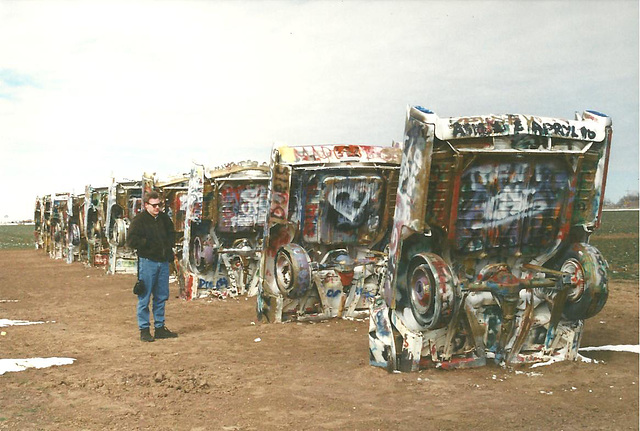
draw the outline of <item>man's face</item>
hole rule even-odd
[[[151,198],[146,204],[146,209],[150,214],[154,216],[154,217],[158,215],[162,208],[161,207],[160,199],[155,199]]]

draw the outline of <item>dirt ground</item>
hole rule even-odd
[[[177,298],[177,284],[171,284],[172,296],[167,305],[167,326],[180,334],[179,338],[140,343],[135,317],[136,297],[131,293],[134,275],[107,276],[103,270],[49,259],[42,251],[30,250],[0,251],[0,301],[0,318],[48,322],[40,325],[6,327],[0,339],[0,358],[69,357],[77,359],[70,365],[0,374],[0,429],[25,430],[243,430],[306,429],[392,430],[399,429],[492,429],[609,430],[638,429],[638,354],[606,351],[582,352],[598,363],[566,362],[538,368],[504,369],[493,364],[479,369],[447,371],[429,369],[418,373],[394,374],[368,365],[368,321],[336,320],[313,324],[260,324],[255,321],[255,298],[185,302]],[[638,343],[638,282],[612,282],[609,300],[603,311],[587,322],[582,347]]]

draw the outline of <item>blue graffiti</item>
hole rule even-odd
[[[216,283],[216,288],[219,289],[228,288],[229,284],[227,278],[223,277],[221,278],[219,278]]]
[[[198,288],[212,289],[214,286],[212,281],[210,281],[200,278],[198,281]]]
[[[198,280],[198,288],[209,289],[215,289],[219,290],[221,289],[225,289],[229,287],[229,282],[227,278],[223,277],[218,279],[215,283],[211,281],[200,278]]]
[[[517,162],[510,163],[488,162],[472,165],[462,174],[456,226],[456,237],[458,250],[465,252],[502,248],[506,250],[523,246],[523,251],[538,252],[553,243],[560,225],[559,217],[568,194],[569,181],[566,169],[557,161],[535,163]]]
[[[332,298],[335,297],[336,297],[342,294],[342,291],[340,290],[329,289],[326,293],[328,297]]]
[[[375,320],[376,326],[376,332],[382,336],[389,336],[392,334],[388,331],[386,323],[386,315],[384,311],[385,310],[378,310],[375,315],[376,316]]]

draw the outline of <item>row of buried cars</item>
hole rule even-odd
[[[172,272],[179,282],[181,297],[187,300],[205,296],[235,296],[246,293],[249,287],[256,295],[263,231],[266,220],[269,171],[267,165],[247,161],[225,165],[208,170],[203,166],[195,165],[190,173],[160,180],[155,174],[143,174],[139,180],[111,181],[110,186],[100,187],[86,186],[84,195],[57,193],[37,198],[35,209],[35,247],[43,249],[53,258],[64,259],[69,263],[78,261],[90,266],[105,267],[108,274],[137,273],[137,257],[135,252],[126,245],[127,234],[131,221],[143,208],[143,195],[152,190],[159,192],[164,203],[164,210],[172,219],[176,233],[175,258],[171,265]]]
[[[249,161],[208,170],[196,164],[188,175],[161,182],[146,174],[138,181],[116,183],[104,188],[87,187],[84,196],[57,194],[38,199],[36,206],[36,242],[54,257],[106,266],[109,273],[135,272],[135,254],[124,245],[129,222],[140,209],[144,191],[159,190],[177,231],[175,270],[182,298],[189,300],[205,296],[255,295],[258,318],[265,323],[333,318],[369,318],[370,364],[391,370],[412,371],[431,366],[446,368],[481,366],[491,359],[502,365],[576,359],[585,320],[599,313],[608,297],[607,263],[598,250],[589,244],[589,237],[600,225],[612,132],[610,117],[594,111],[585,111],[568,120],[515,114],[443,118],[417,105],[407,109],[404,143],[390,146],[344,145],[288,146],[273,148],[269,166]]]

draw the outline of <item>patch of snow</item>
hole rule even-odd
[[[21,320],[0,319],[0,327],[29,325],[40,324],[42,324],[46,322],[39,321],[33,322],[22,320]]]
[[[583,347],[579,348],[579,351],[606,351],[627,352],[640,354],[640,345],[604,345],[606,346],[601,346]]]
[[[36,358],[14,359],[0,359],[0,376],[7,372],[16,372],[23,371],[29,368],[38,368],[36,369],[47,368],[53,366],[67,365],[72,364],[75,360],[75,358],[68,358],[53,357],[49,358]]]

